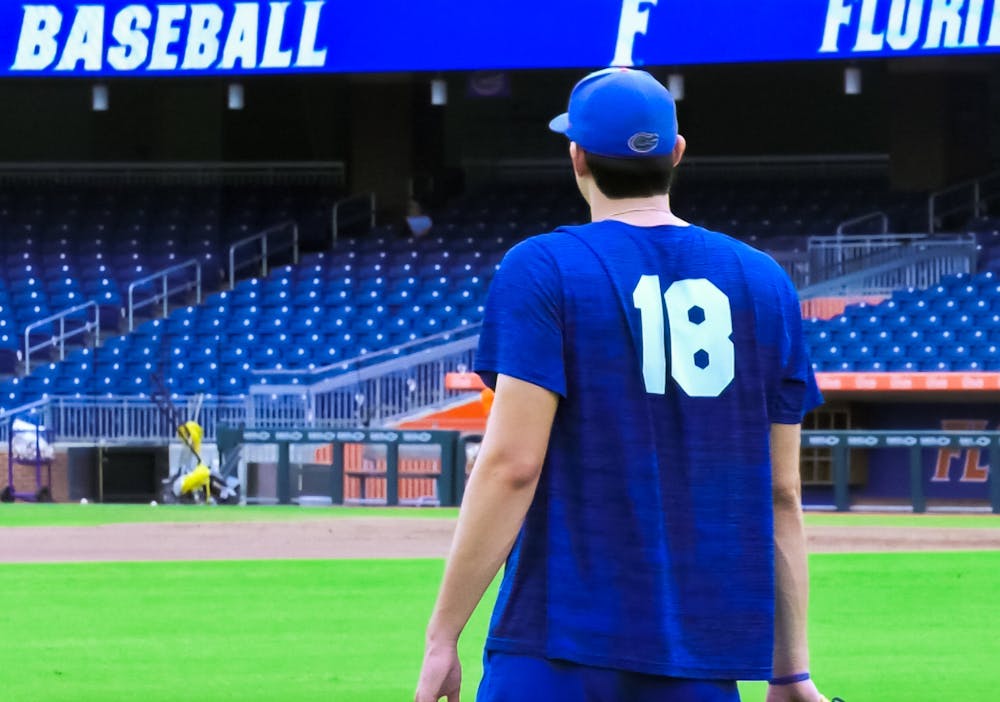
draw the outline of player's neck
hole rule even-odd
[[[591,218],[593,222],[612,220],[642,227],[662,226],[666,225],[687,226],[687,222],[677,217],[672,213],[669,195],[639,198],[609,199],[594,188],[590,194]]]

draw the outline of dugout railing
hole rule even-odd
[[[386,426],[417,413],[445,406],[450,402],[461,401],[463,393],[450,390],[444,381],[448,373],[472,369],[481,326],[476,323],[412,341],[402,345],[313,370],[253,370],[253,374],[265,381],[250,387],[248,425],[258,427],[307,426],[313,428],[337,428]]]
[[[272,494],[260,495],[248,490],[248,502],[270,502],[289,504],[304,497],[325,497],[330,505],[361,504],[454,506],[459,503],[464,486],[465,470],[457,470],[455,466],[466,464],[459,432],[385,429],[371,430],[358,428],[335,430],[303,428],[279,429],[250,429],[220,424],[216,430],[220,459],[224,465],[232,454],[241,456],[243,476],[259,463],[253,459],[254,448],[272,448],[271,460],[263,461],[265,469],[274,473],[266,480],[274,489]],[[319,477],[303,490],[304,469],[318,469]],[[255,482],[252,476],[245,484],[251,485]]]
[[[275,472],[277,490],[274,501],[284,505],[293,502],[293,464],[302,463],[293,459],[293,447],[305,445],[312,448],[314,460],[322,471],[323,494],[331,504],[382,504],[392,506],[408,503],[400,488],[407,480],[424,483],[423,495],[409,495],[409,504],[431,504],[447,506],[460,504],[469,470],[474,461],[479,436],[464,436],[454,431],[414,431],[387,429],[372,430],[362,429],[321,430],[305,428],[289,429],[248,429],[220,426],[216,430],[221,458],[247,447],[269,445],[277,449],[269,467]],[[852,502],[849,480],[851,452],[874,449],[900,450],[908,452],[909,474],[909,509],[916,514],[946,508],[929,507],[926,492],[928,462],[925,453],[942,449],[978,451],[989,456],[989,477],[984,487],[988,504],[979,510],[1000,514],[1000,481],[993,478],[1000,473],[1000,432],[947,431],[803,431],[802,447],[830,449],[833,461],[832,509],[842,512],[865,508]],[[401,459],[406,446],[438,447],[438,459],[429,461]],[[380,446],[385,448],[378,458],[365,458],[360,449],[367,446]],[[351,481],[362,481],[360,494],[350,492]],[[373,481],[382,487],[376,493],[364,491]],[[886,509],[887,505],[877,505],[872,509]]]
[[[802,449],[826,449],[831,452],[833,481],[832,489],[833,501],[832,508],[842,513],[858,507],[852,504],[850,480],[850,461],[852,452],[875,449],[888,449],[906,451],[908,455],[908,480],[910,509],[917,514],[937,509],[928,505],[927,490],[928,476],[926,454],[945,449],[964,451],[977,451],[988,455],[988,476],[984,487],[989,507],[981,508],[1000,515],[1000,431],[920,431],[808,430],[802,432]],[[884,509],[886,505],[874,505],[873,509]]]

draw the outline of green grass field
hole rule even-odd
[[[458,512],[457,508],[393,508],[359,507],[305,508],[294,506],[248,506],[240,507],[177,505],[161,505],[157,506],[126,504],[46,504],[14,503],[0,506],[0,527],[53,526],[92,526],[116,523],[179,522],[231,522],[276,521],[382,516],[426,518],[454,518]]]
[[[123,504],[40,504],[13,503],[0,506],[0,527],[43,526],[89,526],[116,523],[181,522],[275,521],[382,516],[425,518],[454,518],[459,511],[454,508],[395,508],[361,507],[305,508],[295,506],[266,506],[224,507],[161,505],[154,508],[147,505]],[[935,514],[915,515],[810,513],[806,515],[806,522],[812,525],[930,527],[1000,528],[1000,515],[945,515]]]
[[[219,700],[385,702],[411,699],[421,655],[423,629],[443,566],[439,560],[349,561],[304,561],[0,565],[0,699],[9,702],[39,702]],[[839,694],[849,702],[931,702],[992,699],[996,692],[996,664],[999,653],[996,594],[1000,589],[1000,551],[956,553],[822,554],[811,558],[813,593],[811,628],[814,675],[829,695]],[[168,514],[168,509],[86,506],[0,508],[0,524],[95,523],[107,508],[105,522],[145,520],[146,513]],[[489,609],[482,606],[467,629],[462,651],[467,683],[463,699],[472,700],[480,669],[479,656]],[[244,519],[278,518],[272,507],[259,510],[186,510],[204,515],[243,514]],[[763,701],[760,685],[744,686],[745,702]],[[0,543],[16,537],[16,530],[0,530]],[[442,514],[434,511],[403,510],[403,514]],[[325,517],[328,510],[297,510]],[[891,518],[904,526],[916,518]],[[985,524],[1000,526],[1000,520],[987,518]],[[183,508],[175,518],[188,520]]]

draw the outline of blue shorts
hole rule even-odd
[[[740,702],[736,681],[689,680],[578,665],[570,662],[495,652],[487,652],[484,658],[484,673],[477,696],[478,702]]]

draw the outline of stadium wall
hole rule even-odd
[[[67,452],[62,450],[55,450],[52,462],[52,474],[51,492],[54,502],[64,502],[70,499],[69,474],[69,461]],[[19,463],[14,465],[14,480],[13,484],[16,491],[23,493],[35,493],[37,489],[35,471],[34,466]],[[0,454],[0,461],[4,474],[3,478],[0,482],[5,486],[7,485],[7,471],[9,456],[7,452],[3,450]],[[47,470],[43,465],[42,472],[42,485],[47,484],[48,478]]]
[[[1000,407],[994,402],[932,402],[920,401],[891,403],[855,401],[850,404],[852,428],[864,430],[888,430],[975,431],[996,430],[1000,425]],[[922,450],[922,467],[926,497],[930,500],[959,504],[985,502],[989,500],[989,452],[975,448],[955,449],[929,447]],[[855,449],[866,453],[865,458],[855,454],[851,461],[866,461],[867,469],[865,483],[852,487],[852,499],[857,502],[876,504],[902,503],[909,500],[909,454],[905,449]],[[805,490],[804,498],[806,502],[829,504],[831,489],[812,487]]]
[[[91,82],[59,79],[0,80],[0,105],[21,107],[0,111],[0,133],[17,135],[17,139],[0,139],[0,162],[226,161],[342,161],[348,153],[351,92],[345,77],[310,76],[302,77],[256,77],[244,82],[246,106],[240,111],[226,110],[227,82],[210,79],[109,80],[110,110],[96,113],[91,108]]]

